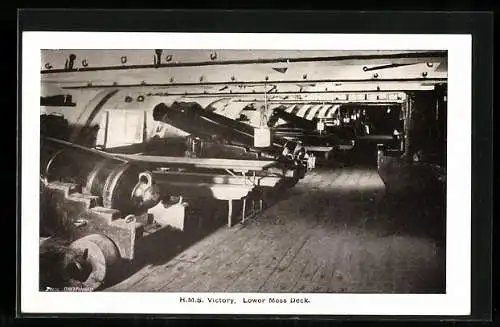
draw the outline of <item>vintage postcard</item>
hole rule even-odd
[[[471,35],[132,33],[26,32],[22,36],[22,134],[21,311],[27,313],[260,314],[268,315],[470,315],[471,208]]]

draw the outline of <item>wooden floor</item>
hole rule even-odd
[[[374,168],[352,168],[320,169],[310,173],[276,203],[265,211],[262,215],[230,229],[224,226],[183,250],[174,257],[163,262],[146,263],[127,278],[103,291],[156,292],[295,292],[412,293],[444,293],[445,277],[444,252],[444,216],[441,209],[416,201],[412,204],[398,202],[385,196],[383,184]],[[154,250],[160,254],[162,248]]]

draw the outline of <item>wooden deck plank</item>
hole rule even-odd
[[[226,227],[222,227],[215,233],[200,241],[165,264],[155,266],[141,273],[148,279],[147,283],[142,280],[131,282],[127,280],[122,283],[128,284],[128,288],[132,290],[141,290],[149,286],[153,290],[157,290],[162,288],[166,285],[171,282],[170,278],[163,279],[161,276],[170,276],[168,270],[175,269],[171,263],[174,262],[177,267],[180,261],[183,263],[179,271],[175,276],[178,278],[188,275],[186,272],[198,266],[193,264],[201,260],[207,261],[209,256],[223,249],[226,251],[230,250],[232,243],[226,241],[234,241],[234,234],[238,232],[239,228],[232,230]],[[248,233],[247,237],[250,238],[252,235]],[[137,279],[133,276],[133,280]],[[147,286],[142,285],[146,283]],[[124,286],[117,286],[122,288]]]
[[[266,234],[265,238],[259,240],[261,244],[258,251],[254,252],[254,256],[251,262],[245,261],[243,265],[247,265],[245,269],[240,270],[238,278],[233,279],[232,283],[227,284],[226,291],[235,291],[239,292],[254,291],[262,286],[268,278],[275,270],[280,261],[293,246],[299,236],[300,231],[296,230],[289,230],[286,232],[282,232],[283,226],[275,226],[274,231],[276,233]]]
[[[226,287],[226,292],[256,292],[265,282],[275,269],[271,268],[266,268],[258,263],[251,263],[240,275],[237,279],[233,280],[231,284]]]
[[[235,233],[236,233],[243,227],[240,225],[236,225],[230,228],[224,225],[215,232],[211,234],[200,240],[194,244],[184,251],[178,254],[174,259],[181,260],[188,260],[193,262],[197,262],[206,252],[218,245],[222,244],[231,239],[234,238]]]
[[[368,180],[371,186],[372,185],[378,187],[381,189],[384,189],[385,187],[383,182],[381,178],[377,172],[376,171],[372,171],[372,174],[371,174],[369,179]]]
[[[330,267],[327,271],[331,272],[330,278],[328,282],[329,286],[329,292],[344,292],[348,286],[353,283],[353,274],[354,274],[352,261],[353,253],[356,249],[351,244],[352,235],[345,232],[339,232],[330,240],[330,244],[328,246],[335,249],[333,252],[332,250],[328,259]],[[314,277],[314,281],[323,280],[320,274]]]
[[[339,169],[335,169],[335,170],[327,172],[327,176],[324,175],[326,174],[322,174],[321,179],[323,182],[324,183],[323,186],[327,189],[331,187],[332,183],[336,183],[339,178],[345,174],[345,172]]]
[[[359,180],[360,175],[358,170],[350,169],[349,170],[347,174],[347,178],[343,181],[342,186],[341,188],[350,191],[354,191],[356,190],[356,186]]]
[[[294,287],[309,261],[311,257],[311,252],[307,245],[310,240],[309,235],[303,237],[303,239],[299,240],[285,255],[280,261],[270,276],[260,288],[259,291],[264,292],[290,292]]]
[[[322,283],[324,284],[308,281],[299,280],[294,286],[292,290],[292,293],[329,293],[329,289],[330,285],[327,283]]]
[[[326,184],[328,184],[326,188],[327,189],[329,190],[341,188],[345,182],[349,177],[349,175],[346,171],[342,171],[335,179],[331,180]]]
[[[229,250],[219,254],[219,257],[212,260],[206,264],[201,264],[197,269],[197,273],[204,277],[196,279],[191,282],[184,285],[179,289],[182,291],[213,291],[213,288],[222,289],[229,283],[228,279],[230,276],[237,275],[245,267],[252,263],[259,254],[267,245],[263,236],[264,230],[257,228],[253,228],[257,233],[253,237],[245,238],[238,238],[238,243],[233,245]],[[172,288],[172,285],[167,285],[167,287]],[[221,274],[225,277],[224,279]]]
[[[155,266],[151,264],[145,266],[126,279],[110,287],[109,287],[104,291],[109,292],[129,291],[133,285],[139,282],[143,279],[147,277],[151,272],[155,270],[156,266]]]
[[[224,226],[220,228],[210,235],[200,240],[170,260],[170,261],[160,265],[155,265],[149,264],[142,268],[133,275],[121,282],[107,289],[107,291],[116,291],[128,289],[134,289],[134,285],[140,282],[144,278],[161,274],[163,269],[169,269],[171,265],[171,262],[183,261],[196,262],[204,253],[218,244],[223,242],[234,235],[234,231],[239,229],[237,226],[233,231]]]
[[[366,185],[370,185],[370,180],[372,177],[372,171],[367,169],[365,169],[360,172],[358,183],[358,184],[362,190]]]
[[[193,263],[185,261],[177,260],[171,260],[167,264],[163,266],[163,269],[158,269],[151,273],[145,278],[144,278],[129,288],[129,291],[138,292],[155,292],[159,290],[164,285],[182,276],[184,272],[191,267]]]
[[[174,291],[187,290],[191,287],[196,287],[199,283],[195,281],[196,276],[203,276],[204,279],[210,278],[211,273],[220,271],[221,267],[221,263],[225,261],[232,254],[239,257],[245,254],[241,251],[246,243],[250,244],[262,230],[254,228],[256,229],[244,229],[246,233],[237,233],[241,237],[234,237],[205,251],[197,262],[184,272],[184,275],[177,279],[163,285],[162,285],[161,289],[168,289]]]
[[[314,258],[309,258],[309,260],[305,266],[305,268],[299,277],[300,282],[301,281],[306,281],[308,282],[312,280],[312,278],[316,272],[319,268],[318,261]]]
[[[231,262],[231,266],[222,265],[220,270],[209,273],[206,271],[202,271],[199,277],[196,278],[195,281],[181,288],[182,291],[203,292],[226,292],[228,286],[232,284],[234,279],[235,279],[247,268],[254,258],[254,255],[250,253],[244,253],[238,257],[235,261]],[[172,290],[174,286],[169,284],[164,289],[165,291]]]
[[[238,277],[231,282],[226,288],[226,291],[231,292],[231,291],[238,292],[252,291],[254,292],[259,289],[266,281],[271,274],[276,270],[278,262],[280,262],[288,254],[294,253],[294,248],[298,246],[296,241],[301,237],[296,238],[296,234],[288,234],[288,242],[280,242],[278,246],[272,247],[270,251],[264,251],[261,255],[256,257],[254,261],[250,262],[240,273]]]
[[[265,281],[274,269],[273,260],[277,260],[278,250],[276,250],[276,239],[271,237],[265,237],[260,239],[259,240],[260,245],[257,253],[252,250],[253,254],[252,258],[247,257],[247,259],[242,262],[243,269],[239,269],[238,273],[231,281],[225,285],[225,290],[229,292],[252,292],[259,288]],[[280,240],[281,244],[285,243]]]
[[[327,284],[331,281],[334,271],[333,265],[326,260],[321,260],[312,278],[312,282],[319,284]]]
[[[198,241],[166,263],[145,266],[127,280],[110,288],[109,291],[212,292],[313,293],[338,292],[362,293],[367,292],[402,293],[425,289],[427,279],[432,279],[436,273],[444,274],[444,268],[437,258],[435,242],[431,239],[396,233],[389,223],[399,218],[377,205],[377,197],[383,196],[383,184],[375,169],[355,168],[312,171],[292,189],[283,195],[283,199],[243,225],[237,225],[230,229],[224,227]]]

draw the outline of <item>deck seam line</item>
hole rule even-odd
[[[276,265],[273,270],[266,279],[261,286],[258,291],[261,291],[262,287],[266,284],[270,277],[272,275],[275,273],[279,266],[286,256],[288,252],[288,250],[282,257],[281,259]],[[305,239],[304,241],[290,261],[290,263],[285,267],[288,268],[289,268],[293,261],[294,261],[298,254],[303,248],[311,236],[309,234]],[[290,248],[294,247],[293,246],[293,243],[292,245]]]

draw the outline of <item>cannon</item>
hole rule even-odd
[[[41,137],[40,182],[40,235],[43,240],[41,247],[41,271],[54,269],[54,260],[58,261],[67,286],[91,290],[97,290],[117,276],[117,269],[123,261],[134,261],[136,254],[136,248],[154,233],[166,229],[185,230],[185,221],[190,212],[188,206],[201,198],[208,198],[227,202],[228,226],[232,226],[232,219],[237,212],[233,205],[236,200],[236,209],[241,209],[242,221],[249,216],[259,213],[263,208],[261,188],[274,189],[285,179],[296,179],[294,175],[286,175],[279,167],[279,163],[271,160],[235,160],[225,159],[173,157],[154,155],[112,153],[49,137]],[[59,284],[41,274],[43,287],[54,287]],[[51,251],[47,251],[52,240],[63,240]]]
[[[141,164],[104,152],[69,142],[47,137],[41,137],[40,177],[41,181],[40,234],[44,241],[41,245],[41,266],[42,288],[58,286],[54,278],[43,279],[43,269],[58,270],[66,281],[65,286],[91,290],[98,289],[116,274],[116,269],[122,260],[134,260],[136,244],[146,235],[162,228],[159,218],[151,214],[151,209],[156,208],[156,213],[163,216],[167,213],[174,220],[183,219],[186,203],[172,201],[172,196],[152,180],[149,171],[152,167],[146,164]],[[54,264],[56,248],[63,248],[59,262],[63,267],[47,267],[48,261]],[[60,240],[54,243],[51,239]]]
[[[291,113],[285,111],[286,107],[276,107],[273,111],[268,121],[268,126],[272,128],[273,135],[279,138],[286,138],[294,140],[299,140],[304,146],[309,153],[322,153],[327,160],[331,152],[342,150],[351,150],[355,145],[355,133],[350,127],[330,126],[326,126],[322,120],[316,118],[309,120]],[[280,119],[284,120],[287,123],[278,125],[277,124]]]
[[[317,119],[309,120],[291,113],[285,111],[286,107],[281,106],[274,109],[271,115],[268,120],[268,127],[275,127],[279,119],[282,119],[288,123],[281,127],[295,127],[300,128],[304,130],[315,130],[317,127]]]
[[[277,136],[284,135],[295,135],[302,140],[306,144],[313,143],[318,144],[322,143],[324,144],[328,143],[338,149],[342,149],[345,147],[352,149],[352,142],[356,137],[353,129],[345,126],[334,126],[326,125],[325,122],[317,118],[310,120],[285,111],[286,107],[276,107],[273,111],[268,121],[268,126],[273,128],[274,132]],[[276,125],[279,119],[285,120],[286,124]]]
[[[226,117],[202,108],[197,102],[175,102],[169,106],[164,103],[160,103],[153,108],[153,119],[171,125],[188,133],[193,137],[189,139],[194,143],[199,142],[198,151],[192,151],[198,155],[202,155],[202,148],[208,148],[212,151],[206,151],[204,156],[213,157],[214,148],[225,148],[232,147],[239,155],[247,154],[256,159],[265,159],[276,160],[284,166],[300,171],[303,178],[303,173],[307,167],[307,159],[306,152],[299,142],[282,138],[273,138],[269,145],[264,147],[256,147],[256,129],[249,125]]]

